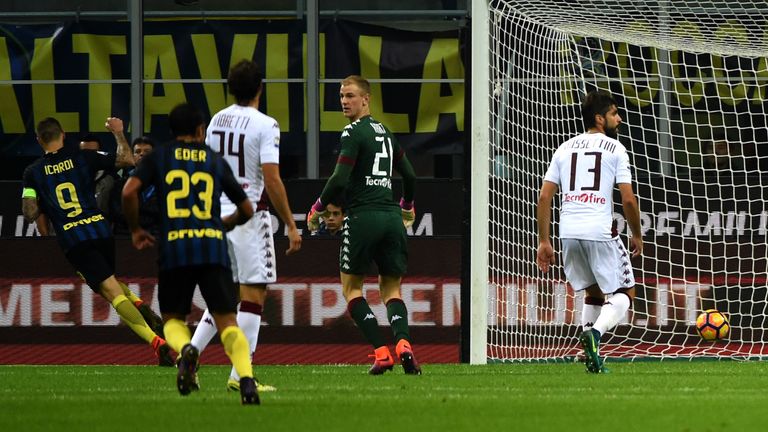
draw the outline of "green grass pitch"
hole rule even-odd
[[[239,406],[238,396],[225,390],[228,367],[203,365],[200,372],[202,390],[184,398],[175,389],[175,369],[144,366],[0,366],[0,431],[131,431],[140,432],[180,430],[198,432],[241,431],[470,431],[475,432],[498,431],[760,431],[768,428],[768,362],[645,362],[637,363],[612,363],[610,375],[588,375],[580,364],[502,364],[482,366],[456,365],[424,365],[423,376],[405,376],[400,368],[381,376],[368,376],[366,366],[258,366],[255,371],[261,380],[277,387],[279,391],[261,394],[262,406]]]

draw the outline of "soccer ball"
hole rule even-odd
[[[714,341],[727,338],[730,330],[730,325],[726,315],[714,309],[708,309],[701,313],[696,320],[696,329],[699,335],[706,341]]]

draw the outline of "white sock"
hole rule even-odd
[[[584,303],[582,311],[582,320],[581,320],[584,331],[591,329],[600,314],[602,307],[601,305],[588,304]]]
[[[258,343],[258,339],[262,316],[259,314],[239,310],[237,314],[237,322],[247,339],[250,347],[251,359]],[[231,378],[239,381],[239,376],[233,367],[230,374]]]
[[[199,322],[193,335],[190,343],[199,350],[201,354],[213,337],[217,332],[217,328],[214,320],[208,309],[206,309]]]
[[[630,306],[630,300],[628,295],[622,293],[618,293],[607,296],[606,300],[602,308],[599,316],[593,325],[593,329],[597,330],[602,335],[613,328],[626,314]]]

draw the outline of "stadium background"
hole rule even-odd
[[[187,99],[211,115],[228,103],[221,83],[232,58],[247,52],[265,68],[267,81],[261,109],[278,119],[282,128],[281,169],[298,226],[303,229],[304,212],[317,196],[336,159],[338,134],[345,121],[338,109],[338,79],[358,72],[374,80],[375,115],[395,131],[414,162],[418,177],[418,218],[411,233],[409,273],[404,280],[404,294],[411,299],[409,317],[422,362],[457,362],[460,357],[460,294],[463,195],[464,107],[465,4],[461,2],[321,2],[319,13],[319,106],[309,106],[305,96],[307,20],[295,13],[305,2],[276,1],[259,3],[263,15],[249,14],[250,2],[196,2],[188,7],[169,1],[144,1],[144,133],[162,141],[169,139],[165,115],[174,104]],[[118,320],[112,310],[74,275],[53,238],[40,238],[34,226],[25,223],[21,215],[20,180],[24,167],[42,153],[34,138],[34,124],[48,114],[60,119],[67,133],[66,146],[76,146],[85,133],[98,133],[107,151],[114,151],[114,140],[102,130],[103,118],[118,115],[128,123],[129,139],[138,135],[131,129],[130,22],[126,21],[127,2],[71,2],[41,1],[33,5],[12,1],[0,6],[0,157],[0,353],[0,364],[153,364],[152,353]],[[338,281],[337,240],[305,238],[302,253],[291,258],[278,254],[278,280],[268,300],[256,363],[367,363],[368,347],[347,316]],[[117,239],[118,275],[157,310],[155,254],[134,251],[127,238]],[[316,161],[307,158],[307,112],[320,110]],[[386,322],[373,279],[369,279],[369,299],[381,322]],[[221,345],[216,344],[202,357],[205,362],[227,364]],[[282,225],[275,224],[277,249],[286,249]],[[196,306],[190,319],[195,323],[203,311]],[[314,161],[321,178],[310,178]]]

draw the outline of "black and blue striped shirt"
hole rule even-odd
[[[219,199],[223,191],[233,203],[239,203],[248,198],[235,178],[229,166],[219,155],[202,143],[184,143],[176,141],[159,147],[143,159],[132,175],[140,179],[145,188],[154,184],[160,205],[159,262],[161,270],[204,264],[219,264],[226,267],[230,266],[224,227],[221,220]]]
[[[60,244],[65,252],[83,241],[112,237],[112,233],[108,221],[98,208],[95,197],[94,176],[97,171],[102,170],[114,169],[115,155],[89,150],[69,151],[63,148],[55,152],[47,153],[26,168],[23,175],[23,188],[35,190],[40,211],[48,217],[52,224]]]

